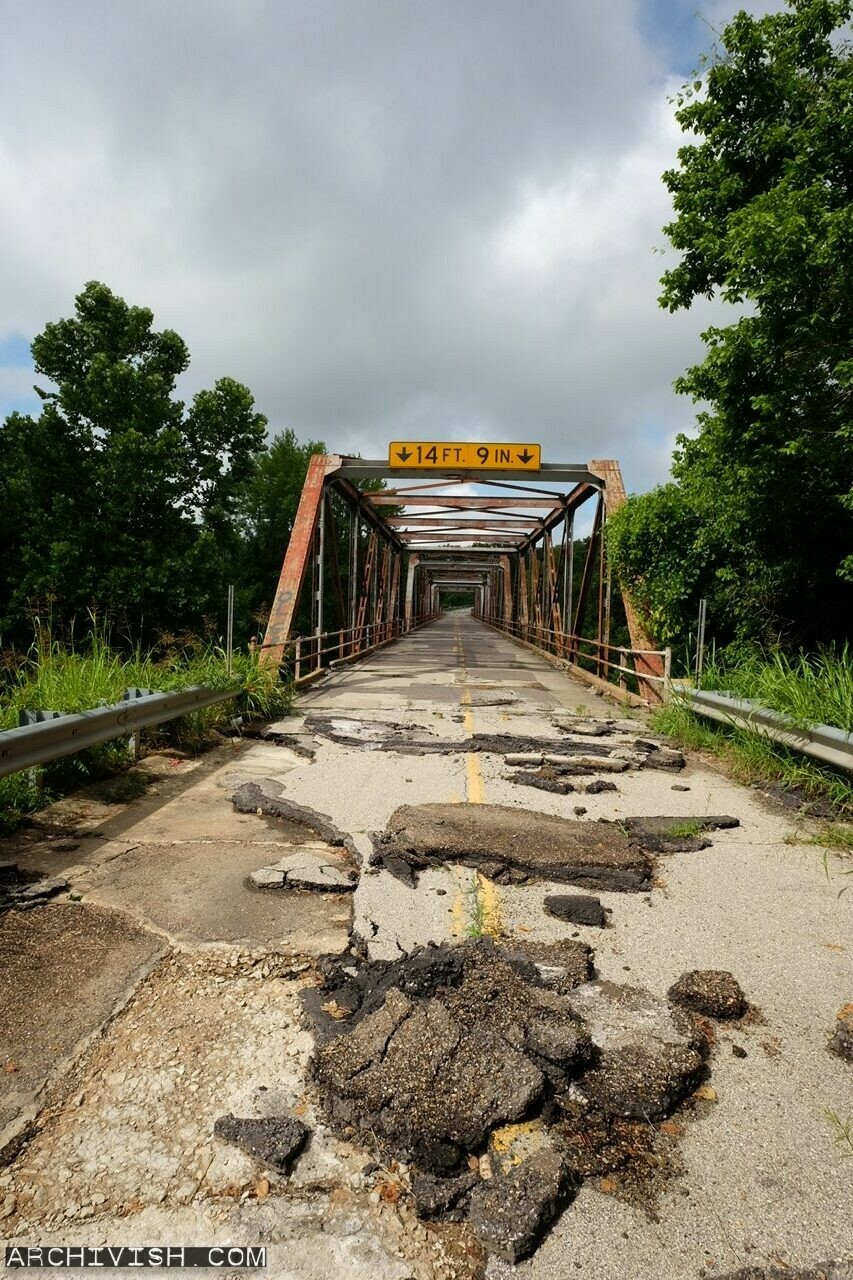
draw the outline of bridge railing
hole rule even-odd
[[[287,643],[283,664],[290,671],[294,684],[301,686],[311,682],[330,669],[371,653],[401,636],[417,629],[438,615],[432,614],[415,622],[407,622],[402,615],[379,622],[366,622],[356,627],[335,629],[317,634],[296,636]]]
[[[504,619],[493,615],[478,614],[480,620],[513,638],[551,655],[587,674],[593,675],[626,691],[632,677],[641,693],[653,692],[657,699],[661,699],[671,683],[671,649],[637,649],[616,645],[535,623]]]

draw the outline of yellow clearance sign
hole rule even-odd
[[[541,467],[541,446],[537,444],[428,442],[395,442],[389,445],[388,466],[401,469],[482,470],[510,470],[539,471]]]

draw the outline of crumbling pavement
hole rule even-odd
[[[466,1219],[487,1248],[511,1263],[529,1255],[585,1177],[631,1162],[635,1148],[643,1153],[645,1181],[652,1142],[637,1140],[636,1121],[652,1133],[695,1088],[704,1072],[709,1042],[705,1029],[689,1015],[644,991],[589,979],[590,949],[570,943],[536,947],[514,941],[501,946],[485,938],[453,946],[426,947],[391,965],[339,961],[328,964],[320,990],[303,995],[320,1040],[312,1071],[325,1113],[343,1135],[377,1147],[377,1156],[409,1166],[416,1209],[428,1218]]]

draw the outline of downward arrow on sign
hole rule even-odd
[[[412,455],[411,451],[404,449],[398,451],[398,457],[405,463]]]
[[[536,456],[531,453],[525,448],[524,452],[520,453],[518,456],[520,461],[525,465]]]

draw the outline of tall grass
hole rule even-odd
[[[853,732],[853,652],[847,644],[840,650],[827,648],[810,655],[765,654],[758,652],[739,656],[737,662],[727,665],[724,660],[706,667],[702,679],[702,688],[727,691],[737,696],[751,698],[771,709],[787,714],[803,726],[819,723],[831,724],[847,732]]]
[[[720,758],[729,774],[744,784],[775,784],[802,797],[806,802],[828,804],[845,821],[853,820],[853,788],[847,776],[812,761],[756,732],[709,723],[699,718],[682,702],[672,701],[658,711],[652,721],[654,727],[688,749],[712,752]]]
[[[103,630],[94,625],[81,646],[66,646],[55,640],[42,628],[37,628],[35,640],[26,654],[5,653],[0,668],[0,730],[18,726],[20,712],[25,709],[76,712],[119,701],[125,689],[134,686],[160,691],[178,690],[196,684],[214,688],[241,687],[237,698],[143,731],[144,742],[197,753],[216,739],[216,731],[238,715],[252,719],[269,719],[286,712],[292,704],[292,687],[279,681],[277,673],[261,668],[256,654],[234,652],[232,674],[229,678],[223,649],[188,639],[160,654],[138,650],[125,654],[111,647]],[[0,829],[14,827],[25,814],[37,809],[56,795],[127,766],[131,759],[128,741],[117,740],[46,765],[38,788],[26,772],[0,779]]]

